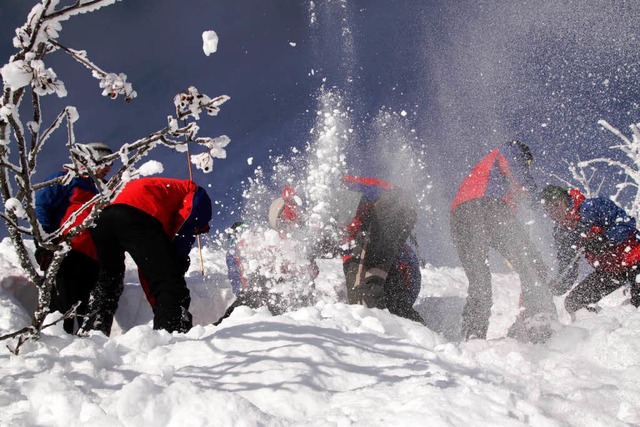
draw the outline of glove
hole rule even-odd
[[[45,271],[49,266],[53,260],[54,252],[47,249],[41,247],[37,247],[35,251],[35,258],[37,262],[41,269],[41,270]]]
[[[177,261],[179,271],[184,275],[188,270],[190,266],[190,258],[188,255],[186,258],[178,259],[178,263]]]
[[[210,227],[208,223],[194,230],[194,235],[205,234],[209,232],[210,231]]]
[[[611,246],[611,242],[607,238],[603,236],[595,236],[590,238],[583,241],[582,246],[584,247],[585,251],[590,252],[596,254],[600,254],[606,251]]]

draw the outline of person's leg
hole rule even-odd
[[[564,302],[566,310],[571,314],[582,308],[586,308],[590,305],[596,303],[609,294],[628,282],[629,279],[626,274],[615,274],[597,270],[587,276],[585,279],[572,289],[566,297]]]
[[[370,212],[363,261],[362,259],[364,279],[361,285],[362,300],[367,307],[386,308],[385,293],[384,289],[388,274],[392,266],[398,259],[416,221],[416,212],[408,197],[399,188],[385,192],[377,201]]]
[[[541,313],[546,313],[555,318],[556,312],[553,296],[548,286],[547,280],[546,267],[538,250],[529,238],[524,227],[503,201],[497,201],[491,208],[492,221],[493,225],[490,229],[490,235],[491,245],[510,262],[519,276],[521,284],[521,299],[523,311],[522,319]]]
[[[460,260],[468,280],[468,291],[466,303],[463,309],[461,337],[467,339],[474,337],[482,339],[486,338],[491,311],[492,301],[491,274],[488,261],[489,242],[485,224],[484,210],[481,201],[474,200],[460,205],[451,213],[451,234]]]
[[[640,283],[637,281],[640,280],[640,272],[639,265],[636,265],[629,270],[628,275],[628,281],[630,288],[630,303],[637,308],[640,307]]]
[[[362,265],[360,255],[363,248],[359,246],[352,249],[351,256],[348,260],[343,261],[343,271],[345,276],[348,304],[360,304],[361,295],[359,286],[363,281],[364,271],[364,266]]]
[[[385,286],[385,298],[387,305],[387,307],[392,314],[412,320],[424,324],[424,321],[414,308],[410,296],[410,291],[407,286],[401,271],[394,265],[389,273]]]
[[[154,329],[164,329],[170,332],[186,332],[192,327],[192,317],[188,310],[190,303],[190,295],[171,240],[165,233],[160,222],[151,216],[137,209],[124,205],[115,205],[123,207],[119,210],[123,212],[119,222],[127,224],[118,232],[118,243],[129,254],[136,263],[142,274],[148,281],[150,294],[154,301]]]
[[[71,300],[69,289],[73,286],[72,282],[74,281],[73,268],[73,260],[68,257],[72,251],[69,251],[61,263],[58,271],[56,277],[55,285],[52,290],[51,295],[51,299],[49,307],[52,312],[57,311],[64,315],[75,303]],[[70,334],[74,334],[74,318],[63,320],[63,327],[66,332]]]
[[[90,232],[95,245],[99,263],[99,270],[95,286],[90,295],[87,310],[89,315],[82,325],[81,331],[98,330],[110,336],[113,319],[118,306],[118,302],[123,290],[123,281],[125,268],[124,259],[125,261],[124,250],[118,240],[118,236],[126,230],[127,222],[121,219],[127,214],[121,211],[121,205],[115,205],[105,209],[96,222],[96,226]]]
[[[89,296],[96,284],[99,268],[98,262],[90,257],[78,251],[71,250],[65,257],[57,275],[56,284],[62,298],[59,305],[56,309],[61,310],[63,314],[79,302],[80,304],[76,310],[76,314],[81,317],[87,314],[87,309]],[[64,328],[66,332],[73,333],[75,329],[75,319],[71,318],[64,321]],[[83,321],[80,318],[79,325]]]

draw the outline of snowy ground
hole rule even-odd
[[[222,252],[204,250],[205,278],[192,269],[187,276],[193,299],[192,309],[197,326],[186,334],[171,334],[150,329],[151,312],[142,298],[133,267],[127,270],[127,288],[117,316],[118,325],[109,339],[98,333],[82,338],[65,335],[60,326],[46,329],[40,342],[26,344],[18,357],[0,346],[0,426],[208,426],[353,426],[427,426],[522,425],[547,426],[611,426],[640,425],[640,312],[626,303],[627,299],[620,291],[606,299],[599,314],[581,312],[577,322],[560,330],[546,345],[523,344],[502,337],[515,317],[519,282],[514,275],[495,275],[493,316],[488,341],[456,342],[461,306],[466,290],[464,274],[460,269],[430,268],[423,269],[423,288],[416,306],[431,328],[392,316],[388,312],[341,304],[336,296],[343,282],[339,261],[320,260],[319,303],[276,317],[263,310],[239,309],[218,327],[211,326],[232,298]],[[28,324],[28,316],[20,301],[27,303],[28,287],[6,240],[0,244],[0,334]]]

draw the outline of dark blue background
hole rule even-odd
[[[254,0],[125,0],[94,13],[78,16],[64,23],[59,41],[68,47],[87,50],[90,59],[107,71],[126,73],[139,96],[130,104],[100,96],[98,85],[86,69],[63,53],[51,54],[47,62],[65,83],[70,96],[62,99],[50,95],[44,100],[45,124],[65,105],[76,105],[81,116],[75,131],[78,141],[102,140],[115,147],[162,128],[173,109],[173,95],[191,85],[211,96],[226,94],[231,97],[217,117],[201,119],[201,135],[227,134],[233,142],[227,147],[228,159],[216,161],[212,174],[196,173],[194,178],[217,200],[214,228],[223,229],[239,218],[242,184],[259,165],[269,170],[270,156],[289,155],[291,147],[302,147],[314,140],[309,130],[314,127],[320,86],[339,88],[348,104],[355,129],[348,160],[358,172],[384,176],[386,171],[375,161],[379,150],[370,144],[378,131],[372,124],[381,111],[408,111],[402,125],[414,130],[412,143],[423,148],[425,172],[434,185],[428,197],[433,210],[423,216],[417,227],[424,243],[421,255],[434,264],[454,261],[448,230],[448,208],[456,189],[471,166],[495,144],[517,137],[530,145],[536,157],[535,176],[540,184],[554,180],[553,173],[567,178],[565,161],[615,154],[607,148],[618,141],[596,125],[602,117],[623,130],[638,120],[639,3],[626,1],[561,2],[545,0],[523,2],[383,0],[319,1]],[[11,41],[15,28],[22,24],[34,1],[2,0],[0,7],[0,62],[5,63],[13,52]],[[62,131],[49,144],[46,161],[39,163],[38,177],[50,174],[65,161],[63,145],[66,136]],[[162,162],[167,176],[187,177],[186,156],[160,148],[151,157]],[[201,32],[214,29],[220,38],[218,52],[208,57],[202,52]],[[610,191],[616,177],[602,191]]]

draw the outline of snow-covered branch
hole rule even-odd
[[[595,172],[594,170],[590,171],[592,172],[590,177],[587,177],[586,174],[585,169],[577,167],[574,163],[564,160],[564,162],[567,166],[567,168],[571,174],[573,180],[578,183],[584,192],[586,190],[585,194],[590,192],[590,182],[591,178]],[[574,187],[574,182],[564,178],[556,173],[551,175],[566,186],[569,187]]]
[[[574,178],[588,190],[591,178],[587,179],[584,173],[585,169],[594,165],[603,165],[614,168],[619,169],[624,178],[624,182],[616,184],[616,192],[611,199],[624,205],[629,214],[640,221],[640,131],[637,124],[629,125],[632,133],[630,138],[604,120],[597,122],[605,129],[617,137],[622,143],[610,147],[610,149],[621,151],[626,157],[626,161],[605,157],[601,157],[578,162],[577,167],[581,169],[579,172],[574,168],[569,168]],[[623,194],[628,194],[630,190],[632,193],[630,202],[624,203],[621,199]]]
[[[99,86],[103,90],[102,95],[111,97],[113,100],[119,95],[125,96],[125,101],[129,102],[137,96],[137,92],[133,89],[132,84],[127,82],[127,78],[126,74],[122,73],[117,74],[104,71],[88,59],[86,51],[81,51],[68,48],[50,39],[51,44],[68,53],[74,59],[79,62],[92,71],[92,76],[100,81]]]

